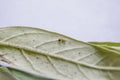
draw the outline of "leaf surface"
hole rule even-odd
[[[55,79],[51,79],[44,76],[41,76],[39,75],[40,76],[32,74],[21,70],[9,67],[5,68],[7,67],[0,67],[0,80],[53,80]]]
[[[26,27],[10,27],[8,28],[1,28],[0,31],[0,54],[5,56],[2,56],[4,60],[5,61],[12,67],[26,71],[36,75],[41,75],[46,76],[52,78],[63,80],[119,80],[120,78],[120,57],[119,52],[112,51],[103,47],[101,47],[91,44],[76,40],[60,34],[36,28]]]
[[[120,43],[118,42],[88,42],[91,44],[98,45],[106,48],[112,50],[120,52]]]

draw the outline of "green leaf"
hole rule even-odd
[[[118,42],[88,42],[90,43],[98,45],[104,45],[111,46],[115,46],[118,47],[116,46],[120,47],[120,43]]]
[[[9,27],[7,28],[1,28],[0,31],[0,51],[1,57],[4,62],[8,63],[10,67],[24,71],[35,75],[44,76],[51,78],[62,80],[119,80],[120,78],[120,55],[118,51],[114,51],[101,46],[96,46],[98,45],[91,44],[76,40],[73,39],[60,34],[36,28],[26,27]],[[21,75],[23,76],[22,80],[26,80],[25,75]],[[19,77],[17,77],[18,79],[19,80]]]
[[[16,80],[10,73],[8,69],[3,67],[0,67],[0,80]]]
[[[8,68],[4,67],[0,67],[0,80],[54,80],[49,78],[48,78],[44,76],[40,76],[39,74],[39,76],[37,75],[31,74],[27,72],[13,68],[9,67]]]
[[[120,43],[118,42],[88,42],[91,44],[98,45],[106,48],[112,50],[120,52]]]

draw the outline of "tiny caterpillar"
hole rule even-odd
[[[60,43],[65,44],[66,40],[62,39],[58,39],[59,44]]]

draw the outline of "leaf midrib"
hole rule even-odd
[[[81,65],[87,67],[95,69],[104,70],[118,71],[120,71],[120,68],[118,67],[106,67],[98,66],[86,63],[76,61],[66,58],[60,57],[62,56],[48,54],[43,52],[41,52],[35,49],[29,47],[23,46],[18,45],[9,43],[7,42],[0,42],[0,46],[7,46],[15,48],[22,49],[28,51],[32,51],[30,52],[37,53],[43,55],[47,57],[47,56],[55,58],[62,60],[69,61],[67,62],[73,63],[77,65]],[[95,47],[99,47],[99,48],[107,50],[107,49],[97,46]],[[116,52],[114,52],[114,54],[119,54]],[[94,44],[94,46],[95,46],[95,45]],[[109,51],[109,50],[108,49],[108,51]]]

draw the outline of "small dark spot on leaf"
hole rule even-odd
[[[60,38],[59,40],[58,38],[58,42],[64,44],[65,44],[66,40]]]
[[[34,39],[33,42],[35,41]]]
[[[36,59],[39,59],[39,57],[36,57]]]

